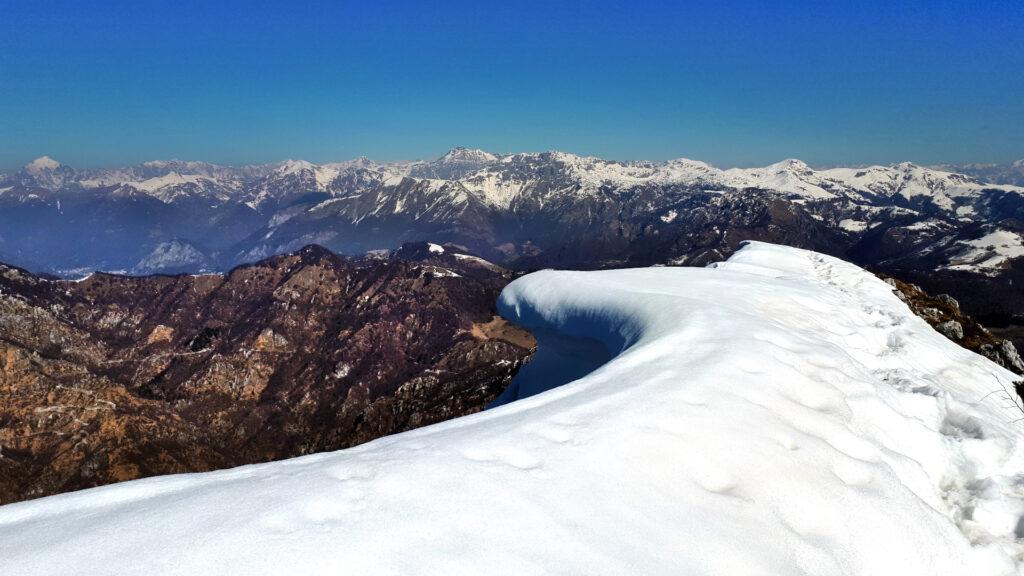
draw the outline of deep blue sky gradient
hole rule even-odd
[[[1001,162],[1024,157],[1024,1],[823,1],[623,2],[602,0],[553,2],[224,2],[58,2],[0,0],[0,168],[10,168],[45,153],[76,166],[118,165],[157,158],[201,159],[232,164],[302,158],[321,163],[363,155],[383,160],[433,157],[458,144],[500,152],[557,149],[618,159],[692,157],[724,166],[764,164],[791,156],[816,164],[969,161]]]

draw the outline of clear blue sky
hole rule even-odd
[[[880,162],[1005,161],[1024,157],[1024,1],[856,1],[617,2],[600,0],[553,2],[477,1],[199,2],[61,2],[0,0],[0,168],[16,166],[45,153],[74,166],[116,165],[157,158],[201,159],[235,164],[301,157],[318,163],[364,155],[383,160],[435,157],[456,144],[500,152],[557,149],[618,159],[690,157],[725,166],[762,164],[793,156],[815,164]]]

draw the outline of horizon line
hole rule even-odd
[[[794,156],[788,156],[766,164],[748,163],[726,166],[688,156],[676,156],[661,160],[638,158],[623,160],[588,154],[581,154],[553,148],[539,151],[495,152],[483,148],[456,146],[433,158],[422,158],[382,160],[361,155],[339,160],[313,161],[298,157],[266,161],[222,162],[199,159],[157,158],[135,162],[78,165],[65,163],[49,154],[44,154],[22,163],[0,167],[0,173],[16,173],[41,160],[50,160],[63,167],[79,170],[112,170],[162,162],[171,163],[200,163],[229,168],[239,168],[280,165],[289,162],[307,162],[316,166],[347,163],[364,160],[383,165],[396,164],[427,163],[434,162],[455,151],[484,152],[501,158],[519,155],[566,154],[583,159],[594,159],[622,164],[649,162],[655,164],[684,160],[703,163],[720,170],[761,168],[792,161],[801,162],[814,169],[886,167],[908,164],[929,168],[983,166],[1013,166],[1024,162],[1024,155],[1020,159],[1003,162],[991,161],[962,161],[918,162],[906,159],[884,163],[877,162],[843,163],[810,163]]]

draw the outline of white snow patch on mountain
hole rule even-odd
[[[835,196],[823,180],[803,162],[795,159],[789,159],[761,168],[742,169],[734,168],[723,172],[724,182],[727,186],[735,188],[756,188],[779,191],[785,193],[813,199],[830,198]]]
[[[994,390],[1012,386],[1014,375],[942,337],[909,311],[887,285],[859,268],[812,252],[754,243],[715,268],[658,268],[593,272],[539,272],[510,283],[499,300],[503,314],[545,338],[596,340],[614,359],[579,380],[491,410],[336,452],[212,473],[159,477],[0,507],[0,570],[8,574],[334,574],[545,574],[1000,575],[1019,574],[1024,547],[1018,533],[1024,511],[1024,439],[1016,414]]]
[[[497,271],[505,270],[503,268],[487,260],[474,255],[458,253],[451,254],[458,260],[467,261],[486,268]]]
[[[182,175],[176,172],[172,172],[163,176],[155,177],[140,181],[128,183],[131,186],[139,190],[151,193],[168,186],[173,186],[198,183],[204,180],[210,180],[205,178],[193,175]]]
[[[977,239],[958,242],[965,247],[951,259],[950,269],[977,271],[994,270],[1003,266],[1011,259],[1018,258],[1024,255],[1024,240],[1019,234],[1007,230],[997,229]]]
[[[844,230],[855,232],[859,232],[865,230],[868,226],[867,222],[851,219],[844,219],[839,221],[839,226]]]
[[[465,189],[477,194],[488,204],[499,208],[508,209],[514,199],[530,184],[533,180],[521,180],[506,178],[503,173],[483,170],[463,178],[461,182]]]
[[[904,162],[890,166],[872,166],[864,168],[834,168],[816,172],[819,176],[848,188],[857,195],[873,194],[885,198],[900,196],[908,200],[921,196],[929,197],[935,205],[947,210],[952,210],[958,198],[974,195],[991,186],[966,176],[941,170],[918,166],[908,162]],[[1020,193],[1024,190],[1018,187],[1001,185],[1000,189]]]

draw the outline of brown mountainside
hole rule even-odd
[[[47,280],[12,267],[0,267],[0,503],[158,474],[208,470],[346,447],[386,435],[480,410],[504,388],[534,347],[532,336],[497,319],[493,302],[512,274],[486,262],[448,250],[441,254],[421,244],[405,246],[387,259],[346,259],[316,246],[235,269],[225,275],[128,277],[98,273],[78,282]]]

